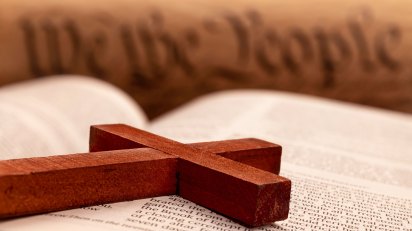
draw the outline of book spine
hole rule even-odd
[[[40,0],[35,2],[28,0],[3,0],[0,4],[0,84],[53,74],[70,73],[94,76],[111,82],[123,88],[137,99],[152,117],[195,96],[214,90],[247,87],[285,90],[312,94],[405,111],[412,112],[412,25],[412,14],[407,0],[391,1],[354,0],[342,1],[317,0],[311,1],[298,0],[286,1],[259,0],[255,1],[211,1],[207,0],[189,1],[174,1],[158,0],[154,1],[126,0],[90,2],[78,0],[65,1]]]

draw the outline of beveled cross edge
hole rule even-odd
[[[286,219],[288,215],[291,186],[291,181],[278,175],[280,164],[281,146],[257,139],[244,139],[228,141],[209,142],[186,145],[136,128],[121,124],[91,126],[90,132],[90,153],[0,161],[0,218],[48,212],[99,204],[175,194],[233,219],[247,226],[255,227]]]

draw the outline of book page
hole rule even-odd
[[[31,81],[0,88],[0,119],[1,123],[0,142],[0,159],[9,159],[25,157],[82,152],[88,152],[89,125],[107,123],[127,123],[142,128],[146,122],[146,117],[140,108],[124,93],[112,86],[99,80],[85,77],[71,76],[56,76],[35,81]]]
[[[283,160],[289,163],[349,176],[361,177],[365,179],[388,184],[412,187],[411,165],[412,161],[412,147],[409,142],[412,135],[412,116],[405,114],[392,112],[351,104],[347,104],[329,100],[284,93],[277,93],[266,91],[232,91],[234,92],[215,94],[198,100],[155,121],[151,127],[153,132],[185,142],[196,142],[206,140],[246,137],[254,137],[268,140],[272,142],[281,144],[284,148]]]
[[[412,230],[412,200],[410,158],[411,148],[408,141],[412,135],[412,120],[410,116],[357,106],[279,93],[259,91],[237,91],[206,96],[153,122],[149,128],[153,132],[184,142],[204,141],[243,137],[256,137],[280,144],[283,148],[281,175],[292,179],[292,192],[290,212],[287,220],[252,230],[336,230],[340,229],[355,230]],[[26,230],[156,230],[217,230],[221,231],[249,229],[202,207],[176,196],[159,197],[90,207],[4,221],[0,226],[1,231]]]
[[[412,229],[412,148],[410,141],[412,134],[412,117],[409,115],[311,97],[265,91],[234,91],[204,97],[155,121],[150,129],[155,132],[185,142],[245,137],[256,137],[280,144],[283,148],[281,175],[292,179],[292,196],[290,218],[280,224],[287,228],[297,229],[307,227],[314,229],[362,228],[375,230],[380,228],[389,229]]]

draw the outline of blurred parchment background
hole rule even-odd
[[[50,0],[2,0],[0,4],[0,85],[54,74],[82,74],[106,80],[122,88],[142,105],[148,115],[152,118],[199,95],[221,89],[244,88],[259,88],[291,91],[327,97],[412,113],[412,8],[408,0],[392,1],[352,0],[346,1],[304,0],[280,1],[263,0],[255,1],[215,1],[205,0],[176,2],[163,0],[148,1],[132,0],[102,0],[98,1],[66,0],[62,1]]]

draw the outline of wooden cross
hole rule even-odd
[[[189,144],[187,145],[125,125],[92,125],[90,133],[90,153],[19,159],[0,161],[0,218],[20,216],[68,209],[100,204],[175,194],[233,219],[248,226],[259,226],[288,218],[288,214],[291,188],[291,181],[278,175],[280,166],[281,146],[257,139],[245,139]]]

